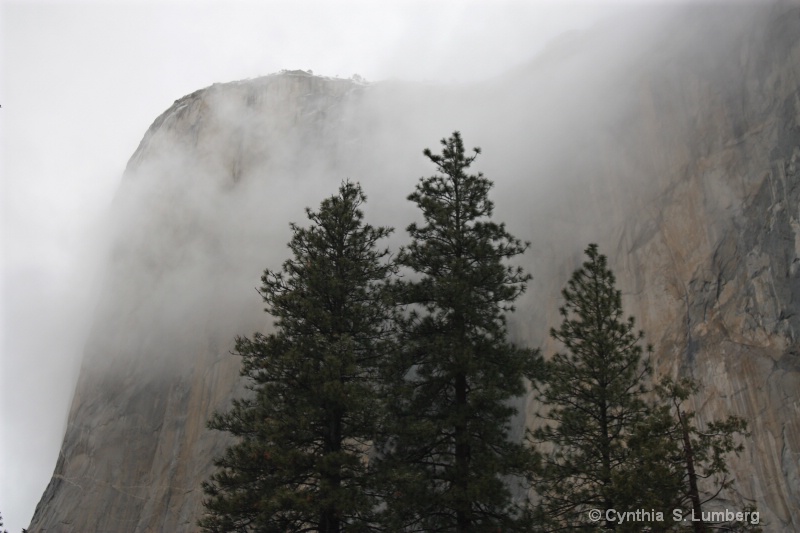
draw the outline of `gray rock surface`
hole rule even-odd
[[[605,27],[561,40],[536,60],[499,79],[468,87],[429,86],[391,82],[370,84],[316,77],[298,70],[240,82],[214,85],[180,99],[154,122],[131,159],[115,202],[116,239],[94,328],[89,339],[56,469],[32,520],[30,532],[194,531],[203,506],[201,485],[228,441],[204,427],[211,413],[245,392],[238,378],[239,358],[230,354],[235,336],[270,329],[254,288],[264,267],[278,268],[287,255],[288,221],[304,222],[303,207],[316,205],[346,177],[362,182],[369,198],[366,215],[371,222],[399,228],[390,245],[397,249],[415,212],[404,200],[418,176],[432,172],[419,153],[456,129],[485,152],[475,165],[495,182],[496,213],[515,235],[534,243],[524,262],[535,277],[510,324],[516,341],[554,351],[546,333],[558,320],[559,291],[590,241],[611,257],[627,306],[654,345],[658,373],[693,375],[703,386],[695,404],[701,423],[736,413],[749,421],[752,432],[741,458],[731,463],[738,480],[729,505],[758,504],[766,531],[800,530],[800,52],[800,8],[789,3],[763,7],[695,8],[671,11],[658,22]],[[531,425],[535,408],[530,399],[523,412]]]

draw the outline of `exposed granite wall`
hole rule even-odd
[[[525,265],[536,276],[511,323],[515,340],[553,350],[545,331],[557,322],[558,294],[588,242],[598,242],[612,262],[629,309],[655,346],[658,372],[690,374],[703,385],[696,405],[701,423],[735,413],[748,419],[753,433],[742,458],[732,464],[738,478],[735,506],[755,500],[772,532],[800,528],[800,183],[800,9],[788,4],[721,19],[713,10],[674,20],[653,34],[648,49],[616,61],[599,51],[604,29],[555,48],[527,67],[481,86],[458,88],[389,83],[368,85],[293,72],[209,87],[180,99],[153,123],[131,160],[115,203],[117,244],[110,259],[105,291],[87,347],[58,464],[33,518],[30,531],[192,531],[202,511],[200,482],[212,471],[211,458],[223,450],[227,439],[204,428],[211,413],[244,392],[238,379],[239,358],[229,354],[235,336],[271,327],[253,290],[264,267],[277,268],[286,255],[287,221],[303,222],[302,209],[333,193],[340,179],[351,177],[365,183],[370,221],[399,226],[393,246],[404,241],[401,229],[414,214],[409,206],[397,207],[425,167],[417,153],[454,129],[464,127],[467,144],[480,131],[485,154],[476,166],[496,181],[498,213],[516,236],[534,241]],[[582,72],[583,65],[606,64],[605,72]],[[717,47],[706,46],[712,29]]]

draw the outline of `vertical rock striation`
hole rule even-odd
[[[202,511],[200,483],[212,472],[211,459],[225,448],[226,437],[204,429],[210,414],[245,392],[238,378],[239,359],[229,353],[235,336],[271,327],[253,290],[264,267],[277,268],[286,256],[288,221],[303,222],[302,208],[319,202],[347,177],[363,182],[368,197],[367,216],[374,224],[404,227],[415,215],[403,202],[419,173],[429,173],[418,152],[457,128],[486,151],[478,165],[496,184],[497,213],[514,233],[534,243],[526,265],[535,277],[510,326],[517,341],[550,349],[547,328],[557,322],[559,291],[590,241],[610,256],[627,304],[655,347],[658,373],[691,375],[702,384],[696,407],[701,423],[736,413],[748,420],[752,431],[743,456],[731,464],[738,480],[730,506],[757,503],[768,531],[800,529],[800,49],[800,7],[787,3],[763,6],[684,8],[666,13],[661,22],[604,27],[562,40],[532,63],[491,82],[462,88],[395,83],[368,84],[317,77],[298,71],[209,87],[180,99],[154,122],[129,162],[115,205],[117,236],[97,317],[86,351],[57,465],[28,530],[37,532],[192,531]]]

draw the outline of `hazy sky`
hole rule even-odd
[[[7,529],[15,533],[27,525],[56,464],[83,345],[90,324],[105,252],[107,212],[127,161],[152,121],[179,97],[213,83],[260,76],[283,69],[312,69],[316,74],[345,77],[358,73],[369,80],[392,78],[446,82],[466,82],[494,76],[533,57],[547,41],[569,29],[585,28],[612,9],[608,4],[592,3],[569,7],[559,1],[373,2],[255,2],[251,3],[191,2],[153,3],[2,2],[0,22],[0,167],[2,174],[0,234],[2,321],[0,325],[0,507]]]

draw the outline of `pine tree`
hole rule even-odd
[[[743,451],[743,445],[735,439],[736,435],[748,436],[746,420],[732,415],[721,421],[711,421],[703,430],[696,425],[694,412],[685,409],[684,403],[699,390],[697,384],[689,378],[684,378],[676,382],[670,379],[663,380],[656,389],[659,397],[668,414],[669,432],[669,441],[676,451],[670,456],[674,458],[672,466],[681,483],[674,509],[680,509],[683,516],[690,517],[690,528],[696,533],[722,529],[729,531],[761,531],[751,520],[706,522],[703,518],[703,506],[715,500],[732,486],[734,480],[730,475],[726,459],[731,454],[737,455]],[[751,513],[758,511],[754,506],[741,510]]]
[[[252,531],[280,533],[310,531],[329,533],[371,530],[373,512],[378,503],[369,482],[366,453],[379,420],[376,404],[379,362],[387,336],[388,308],[383,287],[393,268],[387,262],[388,251],[376,250],[376,243],[390,234],[391,229],[364,224],[360,207],[366,199],[358,185],[345,182],[337,195],[323,201],[318,212],[306,211],[311,225],[305,229],[292,224],[293,236],[289,244],[293,257],[285,262],[281,272],[265,271],[261,291],[267,310],[275,319],[276,333],[237,339],[237,351],[243,358],[242,376],[247,377],[252,396],[234,401],[230,411],[215,415],[208,426],[239,438],[215,464],[219,469],[205,485],[207,514],[199,523],[207,531]]]
[[[593,509],[601,511],[600,521],[606,527],[615,529],[618,524],[606,518],[606,510],[656,509],[663,512],[676,496],[677,482],[668,460],[676,450],[666,437],[669,425],[664,416],[666,411],[645,400],[651,370],[640,343],[644,333],[635,331],[633,317],[624,320],[620,292],[615,287],[615,279],[597,245],[591,244],[586,250],[588,260],[574,273],[562,293],[566,304],[559,310],[563,319],[560,329],[551,329],[551,335],[566,351],[557,353],[545,364],[545,379],[540,385],[540,400],[545,410],[542,416],[546,424],[534,432],[534,437],[546,452],[535,476],[535,487],[540,499],[536,512],[536,518],[550,530],[584,528],[591,524],[588,512]],[[632,527],[641,528],[647,524],[638,522]]]
[[[508,342],[505,313],[512,310],[511,304],[524,290],[530,276],[505,262],[521,254],[529,247],[507,233],[503,224],[492,223],[493,203],[487,198],[492,183],[481,174],[466,173],[478,154],[466,155],[460,134],[456,132],[443,143],[441,155],[423,151],[440,173],[421,180],[409,198],[422,210],[424,225],[411,224],[407,229],[413,242],[398,255],[398,263],[411,271],[408,275],[416,280],[397,283],[397,296],[407,312],[399,319],[401,351],[396,355],[391,378],[395,383],[389,404],[392,423],[384,448],[383,466],[389,491],[384,519],[389,531],[511,531],[524,529],[509,484],[522,479],[533,463],[530,449],[510,439],[511,418],[516,412],[509,402],[525,393],[524,377],[532,377],[536,370],[537,353],[515,347]]]

